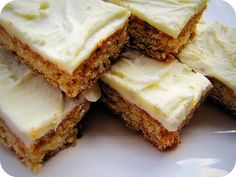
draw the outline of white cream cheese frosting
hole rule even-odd
[[[103,75],[101,79],[120,94],[123,98],[147,112],[152,117],[157,120],[169,131],[176,131],[182,122],[186,117],[198,103],[202,97],[206,94],[212,86],[210,82],[203,75],[194,72],[186,65],[181,63],[176,60],[170,63],[163,63],[152,59],[133,51],[126,52],[120,61],[112,67],[111,71]]]
[[[190,19],[195,15],[200,12],[205,8],[207,4],[207,0],[108,0],[108,1],[124,7],[130,10],[132,14],[145,21],[154,27],[163,32],[175,38],[177,38],[184,28]]]
[[[15,0],[5,6],[0,17],[0,23],[7,31],[7,32],[16,37],[29,46],[36,52],[48,60],[58,65],[62,69],[71,74],[82,62],[89,58],[89,57],[99,44],[124,26],[128,20],[130,14],[127,9],[99,0],[21,0]]]
[[[101,90],[98,84],[99,83],[95,83],[92,87],[84,91],[82,94],[88,101],[92,102],[96,102],[100,99],[101,95]]]
[[[50,131],[56,129],[69,112],[82,101],[85,99],[82,97],[75,99],[70,99],[65,97],[60,90],[55,88],[48,83],[40,77],[35,75],[24,65],[18,62],[13,55],[4,50],[0,47],[0,116],[2,119],[18,138],[27,146],[32,145],[36,140],[40,138],[46,134]]]
[[[217,22],[209,23],[205,22],[201,22],[198,26],[198,33],[196,37],[179,55],[180,60],[188,65],[194,70],[203,74],[209,77],[215,78],[223,83],[233,90],[236,95],[236,28],[232,28],[226,27],[221,24]]]

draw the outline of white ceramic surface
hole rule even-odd
[[[14,154],[0,145],[0,162],[4,170],[13,177],[31,177],[35,176],[40,177],[95,177],[99,176],[104,177],[195,177],[222,177],[232,170],[236,161],[236,154],[235,150],[236,144],[236,132],[231,130],[236,130],[236,118],[226,113],[217,106],[205,102],[195,114],[193,119],[182,133],[182,142],[179,147],[173,150],[165,152],[160,152],[148,142],[144,140],[142,136],[127,129],[122,121],[109,114],[106,110],[101,107],[97,106],[90,110],[84,123],[84,136],[80,139],[76,147],[72,147],[62,151],[48,161],[38,175],[33,174],[16,159]],[[207,11],[204,18],[210,20],[217,20],[229,26],[236,26],[236,16],[234,11],[229,5],[222,1],[218,0],[211,0]]]

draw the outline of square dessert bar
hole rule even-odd
[[[82,91],[92,86],[101,74],[108,70],[111,64],[116,61],[117,57],[120,53],[123,46],[128,40],[126,31],[128,20],[130,14],[127,9],[99,0],[39,0],[35,1],[29,0],[15,0],[5,6],[0,17],[0,44],[6,48],[16,53],[20,56],[20,60],[30,67],[33,71],[43,75],[45,79],[63,91],[70,97],[75,97]]]
[[[165,63],[154,60],[134,51],[129,51],[124,54],[120,61],[112,67],[111,71],[104,74],[101,78],[101,84],[103,93],[102,100],[114,113],[120,115],[122,119],[124,119],[128,127],[130,127],[134,130],[141,131],[144,135],[144,137],[160,149],[163,150],[177,146],[180,141],[179,136],[182,128],[189,120],[196,109],[204,99],[212,86],[209,80],[202,75],[194,72],[186,65],[175,60],[169,63]]]
[[[174,59],[174,58],[187,43],[194,38],[195,34],[196,25],[201,17],[203,12],[207,5],[207,0],[190,0],[186,1],[178,0],[174,1],[166,0],[147,0],[143,1],[137,0],[109,0],[109,1],[121,6],[125,7],[130,10],[132,14],[129,20],[128,32],[129,36],[129,41],[128,46],[132,48],[137,49],[141,51],[145,54],[151,57],[160,61],[169,61]]]
[[[77,128],[78,123],[89,108],[90,104],[82,95],[75,98],[68,98],[58,89],[53,86],[40,77],[32,73],[26,66],[21,63],[9,52],[0,48],[0,143],[13,150],[20,161],[33,171],[36,172],[40,169],[42,165],[50,156],[63,149],[67,146],[76,144]]]
[[[185,63],[195,71],[201,73],[210,79],[213,84],[214,88],[210,95],[216,103],[218,103],[222,105],[228,110],[236,116],[236,28],[227,27],[221,24],[216,22],[212,23],[205,22],[201,22],[198,26],[198,33],[196,37],[178,56],[181,61]]]

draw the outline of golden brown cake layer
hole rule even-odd
[[[35,72],[43,75],[45,79],[51,83],[56,87],[60,89],[65,92],[67,96],[71,97],[75,97],[82,91],[86,89],[91,87],[97,80],[99,76],[108,70],[112,63],[116,61],[124,45],[128,39],[126,30],[128,25],[125,25],[124,27],[105,40],[102,41],[98,44],[96,49],[87,60],[80,65],[73,73],[72,75],[58,68],[58,66],[48,60],[32,50],[29,46],[23,43],[18,39],[8,33],[4,28],[0,26],[0,44],[9,50],[15,52],[19,57],[19,59],[27,65]]]
[[[209,78],[209,79],[212,83],[214,87],[213,88],[212,92],[211,92],[210,96],[213,100],[215,102],[218,104],[223,105],[225,109],[232,113],[232,114],[236,115],[236,96],[233,90],[220,81],[214,78]]]
[[[129,18],[128,34],[130,38],[129,40],[128,47],[140,50],[141,51],[148,56],[158,60],[161,61],[169,61],[173,60],[175,56],[179,53],[184,46],[188,44],[190,40],[192,40],[195,36],[195,32],[197,23],[198,23],[201,18],[203,11],[194,16],[187,24],[178,37],[179,38],[174,38],[170,36],[165,33],[160,31],[152,26],[146,22],[138,18],[137,16],[133,15]]]
[[[102,100],[108,108],[110,108],[113,113],[120,116],[125,122],[127,127],[128,127],[135,131],[141,131],[145,138],[149,141],[160,150],[163,151],[171,148],[175,148],[180,142],[180,133],[183,127],[188,123],[196,109],[197,109],[203,100],[205,99],[206,95],[203,96],[201,100],[186,118],[178,128],[178,130],[171,132],[162,126],[160,122],[153,118],[143,110],[133,104],[129,102],[125,99],[117,92],[106,84],[101,81],[102,91],[103,91]]]
[[[67,146],[71,145],[75,145],[76,143],[77,128],[76,127],[78,123],[89,108],[90,104],[85,98],[83,102],[68,113],[65,118],[60,124],[56,130],[50,132],[46,135],[38,140],[32,145],[29,148],[24,145],[12,132],[0,117],[0,144],[4,145],[8,148],[15,152],[19,160],[23,163],[34,172],[38,172],[42,166],[45,161],[54,154],[63,149]]]

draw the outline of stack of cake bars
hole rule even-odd
[[[117,61],[124,44],[128,41],[127,31],[128,19],[130,15],[129,11],[118,6],[98,0],[40,0],[36,1],[32,0],[15,0],[5,6],[0,17],[0,42],[4,49],[1,49],[0,70],[0,142],[10,149],[14,151],[20,160],[28,166],[32,171],[38,171],[47,158],[69,145],[73,145],[76,143],[77,125],[90,106],[90,102],[97,98],[91,98],[94,85],[100,76],[108,70],[113,62]],[[8,53],[5,49],[6,49],[13,54]]]
[[[197,25],[207,5],[207,0],[170,1],[162,0],[111,0],[107,2],[100,0],[15,0],[5,6],[0,17],[0,143],[13,150],[19,159],[33,171],[38,171],[46,159],[67,146],[76,144],[77,125],[89,108],[90,103],[99,99],[99,89],[96,84],[97,80],[102,90],[101,101],[122,118],[130,128],[142,132],[146,138],[160,150],[164,150],[175,147],[180,143],[179,135],[183,127],[190,119],[196,109],[207,96],[214,85],[211,97],[235,114],[236,72],[235,58],[236,54],[236,29],[229,29],[219,24],[199,24],[199,34],[195,38]],[[211,48],[217,47],[217,56]],[[214,58],[217,58],[217,62],[213,62]],[[206,49],[205,54],[202,48]]]

